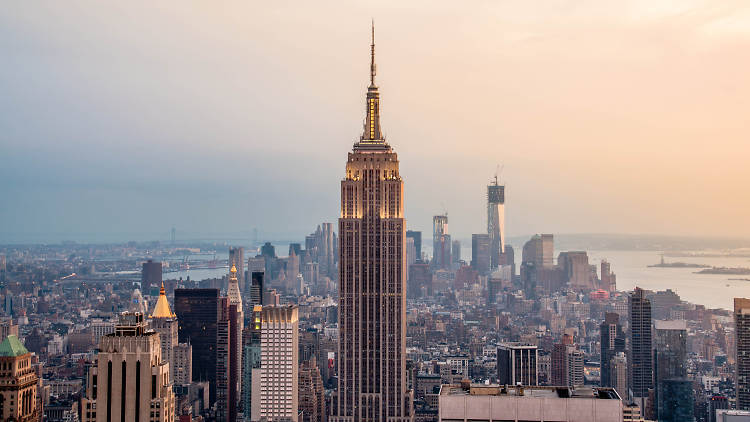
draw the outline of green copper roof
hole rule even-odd
[[[0,345],[0,357],[14,357],[29,353],[28,351],[20,341],[15,335],[9,335]]]

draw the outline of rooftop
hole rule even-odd
[[[581,388],[560,387],[552,386],[514,386],[492,385],[470,385],[467,390],[467,385],[450,384],[441,386],[440,395],[457,395],[490,396],[528,397],[537,398],[563,398],[586,399],[620,400],[619,394],[612,388],[599,388],[595,387]]]
[[[28,351],[16,336],[11,334],[6,337],[0,345],[0,357],[15,357],[23,355],[29,353]]]

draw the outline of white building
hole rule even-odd
[[[298,308],[295,304],[288,306],[264,306],[261,313],[261,366],[259,370],[253,369],[252,394],[252,401],[261,405],[252,407],[251,420],[256,421],[297,421],[298,409]],[[258,371],[260,376],[256,376]]]
[[[615,390],[610,388],[591,388],[571,389],[563,387],[520,386],[507,389],[503,386],[467,385],[442,385],[439,398],[439,421],[444,422],[493,421],[516,422],[543,422],[547,421],[564,422],[623,422],[623,404]]]

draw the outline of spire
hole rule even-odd
[[[237,271],[236,267],[233,262],[230,271],[230,281],[236,281],[237,279],[237,274],[236,276]]]
[[[379,96],[378,88],[375,82],[376,69],[375,58],[374,23],[373,19],[371,30],[371,53],[370,76],[370,83],[366,97],[366,115],[363,133],[360,140],[359,147],[362,147],[366,145],[370,148],[375,147],[380,148],[385,142],[381,132],[380,123]]]
[[[371,25],[372,25],[371,29],[372,33],[371,37],[371,56],[370,77],[371,87],[375,87],[376,64],[375,63],[375,52],[374,29],[374,18]]]
[[[150,318],[174,318],[175,314],[171,310],[168,303],[164,286],[164,284],[162,281],[160,291],[160,295],[157,301],[153,312]]]

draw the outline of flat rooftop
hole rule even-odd
[[[441,386],[440,395],[449,395],[456,396],[460,395],[483,396],[501,396],[539,398],[564,398],[587,399],[614,400],[622,400],[613,388],[583,387],[577,388],[549,386],[516,386],[490,385],[476,384],[468,387],[456,384],[445,384]]]

